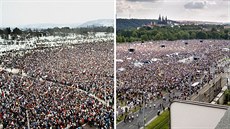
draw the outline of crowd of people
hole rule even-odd
[[[2,124],[4,128],[25,128],[29,126],[32,128],[79,128],[86,124],[94,128],[108,129],[114,127],[113,118],[114,111],[113,106],[113,78],[113,43],[90,43],[86,44],[81,44],[70,46],[66,46],[33,50],[27,51],[22,54],[8,53],[0,57],[2,70],[0,73],[0,91],[1,95],[0,116],[0,124]],[[4,71],[4,68],[20,69],[19,73],[15,74]]]
[[[229,59],[230,55],[230,51],[224,51],[223,48],[229,48],[230,42],[223,40],[206,40],[202,41],[198,40],[191,40],[185,41],[180,40],[176,41],[159,41],[142,43],[122,44],[117,45],[117,102],[118,100],[117,108],[121,107],[122,104],[135,106],[148,101],[153,101],[158,98],[162,98],[164,93],[173,93],[174,90],[182,94],[173,97],[175,98],[184,100],[189,99],[189,96],[196,93],[205,83],[209,82],[213,77],[219,73],[223,72],[224,67],[218,67],[219,60]],[[190,86],[196,82],[198,82],[197,86]],[[211,69],[215,69],[213,73]]]

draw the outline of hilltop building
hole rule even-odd
[[[160,15],[159,16],[157,23],[157,24],[166,25],[168,24],[168,20],[166,15],[165,17]]]
[[[162,26],[166,26],[171,25],[172,26],[173,25],[171,21],[169,20],[168,19],[166,15],[165,17],[160,15],[159,14],[159,18],[158,19],[153,21],[154,22],[151,22],[148,24],[143,25],[143,26],[152,28],[157,26],[161,27]]]

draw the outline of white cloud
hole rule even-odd
[[[198,1],[194,2],[195,1],[191,2],[190,2],[184,5],[185,8],[188,9],[201,9],[205,8],[206,4],[206,2],[202,1]]]
[[[129,5],[124,1],[117,1],[116,6],[117,4],[117,13],[123,13],[129,11],[131,9],[131,5]]]
[[[153,19],[158,18],[159,14],[161,14],[173,20],[193,20],[202,21],[223,22],[228,22],[229,18],[228,19],[224,16],[229,15],[229,11],[228,10],[230,6],[229,7],[230,2],[223,0],[158,0],[154,2],[140,2],[140,0],[132,0],[136,2],[131,2],[127,0],[117,0],[117,17],[125,18],[129,18],[130,14],[132,17],[130,18],[149,18],[147,19],[155,18]],[[149,1],[151,0],[146,0]]]
[[[214,5],[217,3],[215,1],[205,0],[199,0],[197,1],[192,1],[185,4],[184,7],[187,9],[203,9],[210,5]]]

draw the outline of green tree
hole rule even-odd
[[[226,90],[224,93],[225,98],[223,99],[225,99],[224,101],[225,105],[226,103],[227,105],[230,100],[230,90]]]
[[[121,41],[121,37],[117,35],[116,38],[116,42],[120,43]]]
[[[174,35],[178,38],[176,39],[182,39],[182,36],[180,32],[178,32]]]
[[[224,34],[222,34],[222,36],[224,39],[228,39],[228,36],[229,30],[224,30]]]
[[[170,32],[168,34],[168,40],[171,41],[177,40],[177,37]]]
[[[202,31],[199,31],[196,36],[197,39],[207,39],[207,33]]]
[[[190,35],[190,39],[195,39],[196,37],[196,33],[195,32],[191,32]]]
[[[124,36],[116,36],[116,41],[120,43],[124,42]]]
[[[158,32],[154,38],[154,40],[163,40],[163,33],[162,32]]]
[[[143,34],[145,35],[141,35],[141,40],[143,41],[147,41],[148,39],[148,38],[147,34]]]
[[[132,37],[138,37],[138,35],[136,31],[133,31],[132,33]]]
[[[212,38],[215,39],[219,39],[220,37],[220,33],[218,32],[212,32]]]
[[[217,29],[213,27],[211,30],[211,32],[216,32],[217,30]]]
[[[135,37],[130,37],[130,41],[133,42],[137,40]]]
[[[121,36],[121,42],[126,42],[126,40],[124,36]]]
[[[186,31],[182,31],[178,32],[180,33],[182,39],[189,39],[189,35],[190,36],[188,32]]]

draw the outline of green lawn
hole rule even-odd
[[[170,115],[169,117],[169,111],[167,110],[165,111],[153,121],[145,127],[147,128],[145,129],[169,129],[169,119]]]

